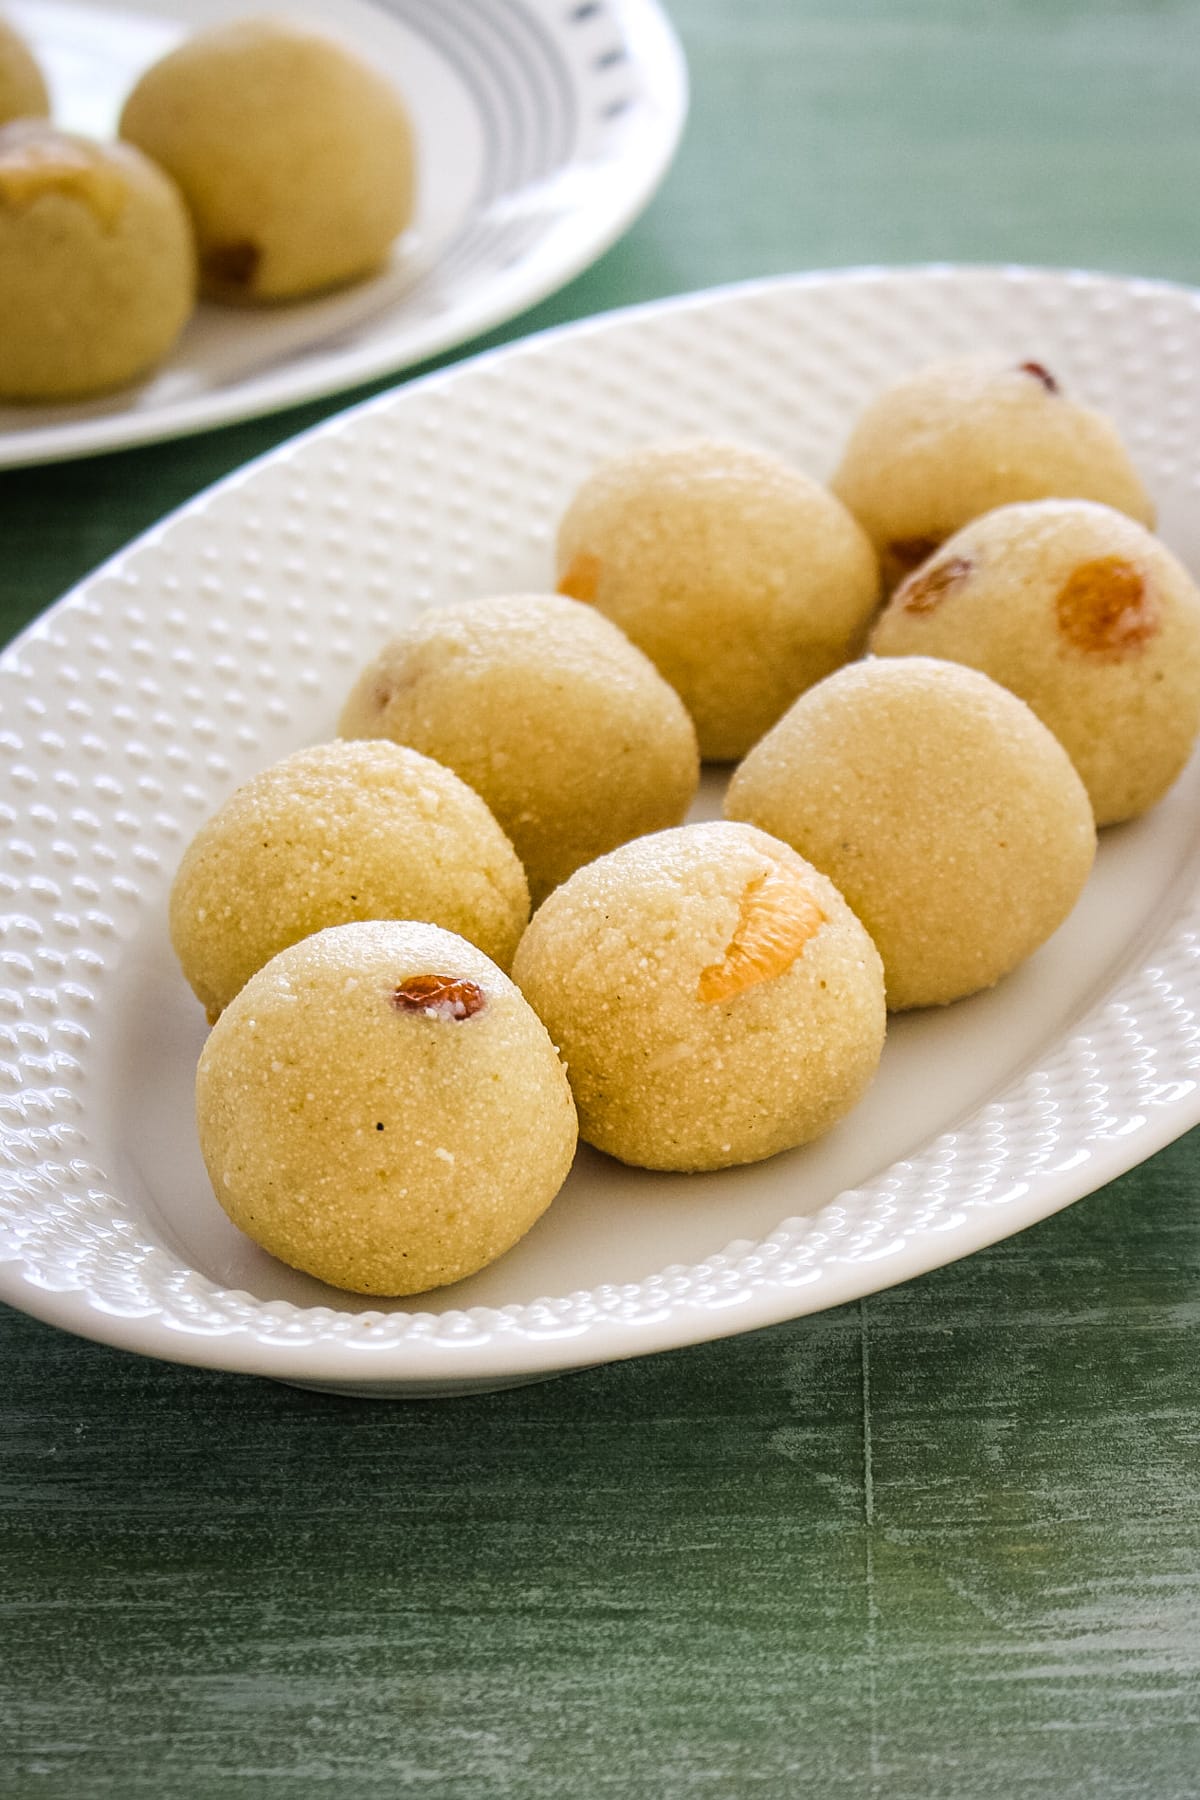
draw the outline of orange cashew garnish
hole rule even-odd
[[[742,895],[738,921],[721,962],[708,966],[701,972],[697,993],[702,1003],[711,1004],[733,998],[760,983],[785,973],[802,953],[806,945],[826,921],[826,915],[813,898],[799,872],[778,864],[748,883]]]

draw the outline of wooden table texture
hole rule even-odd
[[[1191,1135],[1070,1211],[972,1259],[845,1309],[699,1349],[617,1365],[506,1394],[410,1405],[354,1402],[136,1359],[0,1311],[0,1796],[66,1800],[231,1800],[400,1794],[528,1800],[811,1795],[838,1800],[1192,1800],[1200,1791],[1200,1136]],[[938,259],[1072,264],[1200,282],[1199,5],[1188,0],[671,0],[693,73],[692,119],[677,164],[647,214],[593,269],[484,344],[625,303],[771,271]],[[206,484],[345,402],[333,401],[179,443],[0,477],[0,624],[9,636],[105,556]]]

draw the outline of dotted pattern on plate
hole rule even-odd
[[[40,1289],[77,1290],[92,1309],[155,1318],[185,1334],[251,1333],[259,1343],[446,1344],[571,1335],[583,1363],[596,1325],[660,1320],[682,1309],[729,1308],[762,1284],[809,1287],[851,1263],[883,1263],[922,1234],[940,1234],[942,1262],[971,1215],[1004,1209],[1118,1137],[1164,1138],[1163,1115],[1185,1114],[1200,1065],[1200,900],[1164,928],[1154,954],[1122,981],[1054,1054],[962,1125],[810,1218],[784,1220],[764,1241],[629,1284],[471,1312],[346,1312],[261,1301],[205,1280],[165,1247],[105,1173],[98,1093],[103,1085],[103,1014],[120,988],[123,957],[140,932],[158,929],[177,858],[194,828],[239,780],[296,744],[329,735],[353,671],[411,606],[546,582],[555,520],[573,487],[600,454],[672,432],[740,434],[823,475],[856,409],[887,380],[934,355],[987,345],[1048,358],[1069,387],[1115,415],[1153,489],[1200,479],[1194,456],[1200,362],[1200,295],[1082,274],[933,270],[789,279],[696,298],[554,335],[437,377],[332,421],[201,499],[108,565],[19,640],[0,662],[0,908],[0,1259]]]

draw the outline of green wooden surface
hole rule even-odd
[[[1192,1136],[1070,1212],[976,1258],[849,1309],[741,1339],[489,1397],[407,1406],[361,1404],[141,1361],[76,1341],[0,1309],[0,1794],[64,1799],[415,1793],[520,1800],[613,1796],[888,1796],[890,1800],[1189,1800],[1200,1793],[1200,1138]],[[691,125],[677,165],[647,216],[593,270],[489,342],[633,300],[779,269],[936,258],[1074,263],[1200,281],[1199,6],[1102,0],[673,0],[695,85]],[[177,444],[0,478],[0,624],[9,633],[163,511],[338,403]]]

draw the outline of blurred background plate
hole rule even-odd
[[[421,162],[418,215],[379,277],[324,297],[277,310],[249,311],[201,304],[166,364],[145,383],[81,405],[0,408],[0,467],[19,467],[183,436],[343,390],[446,350],[513,316],[565,283],[602,253],[646,205],[670,163],[687,113],[687,80],[682,50],[655,0],[291,0],[283,11],[343,38],[394,79],[414,117]],[[195,29],[255,8],[216,0],[145,0],[134,9],[106,0],[15,0],[7,9],[49,74],[56,122],[90,135],[111,136],[124,98],[142,70]]]

